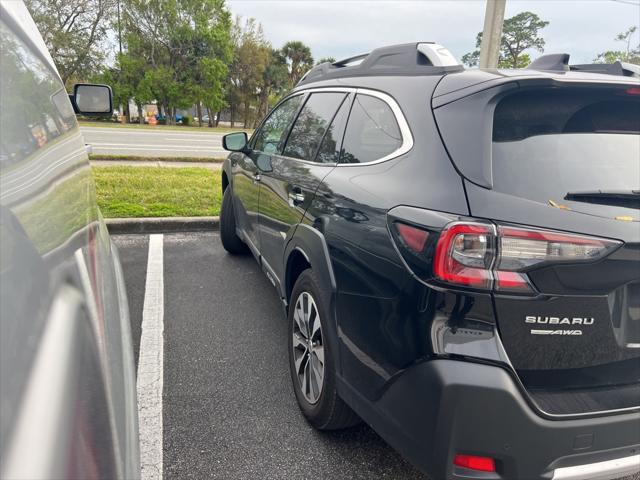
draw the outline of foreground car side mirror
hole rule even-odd
[[[90,116],[111,115],[113,110],[112,91],[108,85],[92,84],[87,84],[83,83],[74,85],[74,93],[70,97],[75,113]]]
[[[224,149],[232,152],[242,152],[247,149],[248,139],[246,132],[235,132],[223,136],[222,140],[222,144]]]

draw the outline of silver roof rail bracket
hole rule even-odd
[[[461,65],[459,61],[453,56],[450,51],[441,45],[434,43],[418,43],[417,48],[418,52],[422,53],[431,63],[434,66],[444,67],[445,66],[454,66]]]

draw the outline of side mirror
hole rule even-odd
[[[111,115],[113,110],[112,91],[108,85],[90,84],[76,84],[74,87],[74,92],[71,99],[76,113],[89,116]]]
[[[223,136],[222,140],[222,144],[224,149],[232,152],[241,152],[246,150],[248,142],[248,138],[246,132],[235,132]]]

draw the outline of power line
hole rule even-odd
[[[636,6],[636,7],[640,7],[640,2],[636,2],[632,0],[610,0],[617,3],[618,3]]]

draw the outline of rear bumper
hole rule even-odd
[[[346,392],[345,400],[354,402],[357,411],[392,445],[426,473],[437,479],[554,479],[559,480],[588,479],[612,479],[640,471],[640,413],[634,412],[625,414],[568,420],[548,420],[537,415],[525,400],[510,375],[500,367],[449,360],[435,360],[419,364],[406,370],[392,381],[377,402],[366,405],[351,392]],[[497,473],[479,473],[452,466],[454,454],[489,456],[496,459]]]
[[[613,478],[619,478],[636,473],[640,467],[640,454],[617,459],[570,467],[565,467],[559,468],[554,471],[553,480],[579,480],[583,479],[598,480],[605,480]]]

